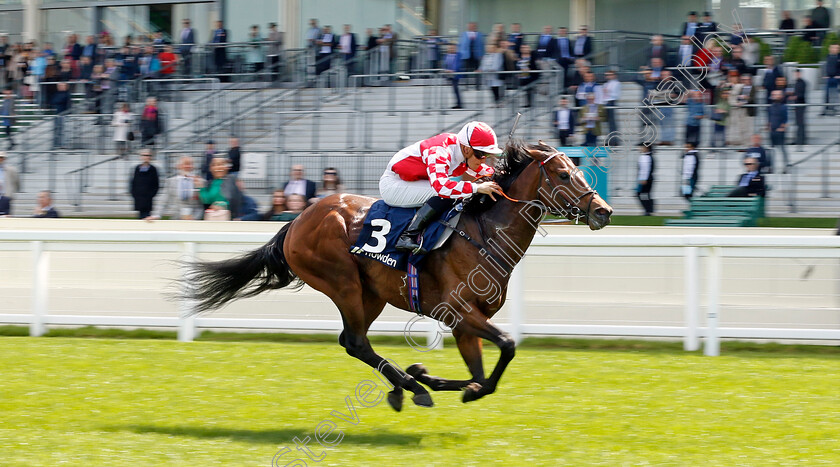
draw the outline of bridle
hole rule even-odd
[[[548,207],[548,212],[556,216],[567,217],[567,213],[573,217],[576,224],[582,219],[588,219],[589,214],[593,200],[597,194],[595,190],[591,188],[570,201],[562,195],[562,191],[551,179],[545,166],[548,162],[559,154],[559,152],[555,152],[539,163],[542,178],[538,189],[542,189],[543,183],[547,183],[551,189],[552,201]],[[585,212],[580,209],[577,205],[586,195],[591,195]],[[553,196],[555,191],[559,192],[563,206],[559,208],[555,206],[557,203]]]

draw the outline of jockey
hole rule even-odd
[[[493,198],[494,193],[501,194],[501,188],[494,182],[475,183],[471,180],[493,175],[495,169],[483,163],[488,154],[501,154],[495,133],[486,123],[474,121],[466,124],[457,134],[444,133],[413,144],[401,150],[393,156],[379,182],[381,196],[388,205],[400,207],[420,207],[408,227],[399,238],[396,246],[398,250],[416,251],[421,254],[426,253],[417,238],[427,224],[440,212],[451,207],[456,199],[469,197],[476,193],[488,194]]]

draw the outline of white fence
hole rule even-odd
[[[837,282],[840,278],[840,237],[824,236],[684,235],[619,235],[599,234],[537,236],[511,281],[507,304],[500,313],[500,325],[520,340],[523,335],[571,335],[682,338],[686,350],[698,350],[700,338],[705,338],[704,354],[718,355],[720,338],[785,340],[840,341],[840,309],[837,305]],[[270,311],[267,317],[220,317],[206,314],[195,318],[180,318],[190,303],[163,305],[132,305],[133,290],[152,294],[179,272],[171,260],[196,257],[221,257],[252,249],[270,239],[273,234],[262,232],[73,231],[0,231],[0,290],[7,305],[0,312],[0,323],[28,324],[33,336],[41,336],[49,325],[81,325],[178,328],[179,340],[192,341],[198,328],[205,328],[337,332],[342,326],[336,310],[332,318],[312,318],[303,305],[283,312],[296,318],[280,318]],[[682,311],[679,321],[664,325],[651,324],[652,318],[641,319],[645,324],[606,321],[593,316],[590,322],[556,322],[556,312],[567,305],[586,310],[621,308],[640,293],[640,309],[660,307]],[[745,326],[720,325],[722,286],[728,290],[751,281],[771,281],[764,292],[739,295],[749,306],[781,316],[781,322],[797,325],[766,325],[761,314]],[[384,316],[372,326],[371,331],[403,332],[411,315],[395,319]],[[666,268],[664,273],[640,284],[632,281],[640,274],[641,266]],[[436,337],[436,326],[429,319],[412,326],[412,331],[428,331],[430,340]],[[274,311],[293,296],[289,293],[269,302]],[[73,303],[74,313],[52,313],[64,303]],[[817,279],[800,279],[799,267],[812,277],[817,263]],[[314,294],[297,296],[294,300],[327,300]],[[563,292],[564,284],[576,280],[585,284]],[[61,293],[61,303],[50,305],[50,294]],[[62,283],[53,284],[50,278],[63,271]],[[582,271],[572,276],[551,275],[575,269]],[[118,273],[134,264],[127,280]],[[599,300],[614,295],[614,301],[601,306]],[[109,271],[98,277],[87,268]],[[665,304],[655,302],[660,295],[671,301]],[[112,298],[96,298],[104,289]],[[63,269],[52,255],[62,255]],[[29,313],[18,312],[28,301]],[[115,311],[101,311],[101,306],[114,307]],[[792,259],[797,268],[785,266]],[[621,263],[634,258],[642,262]],[[817,320],[808,311],[819,313]],[[750,266],[745,275],[740,269]],[[168,266],[159,265],[161,257]]]

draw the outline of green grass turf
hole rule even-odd
[[[622,465],[653,464],[684,465],[840,465],[840,410],[835,391],[840,384],[839,355],[784,355],[754,351],[713,358],[671,351],[520,349],[496,393],[464,406],[458,393],[433,393],[435,408],[414,407],[408,399],[402,413],[396,413],[384,403],[364,409],[353,398],[354,387],[365,378],[378,382],[370,368],[346,355],[338,345],[318,343],[212,342],[180,343],[176,341],[0,337],[0,440],[2,465],[271,465],[273,455],[285,446],[294,450],[292,439],[310,436],[321,420],[333,420],[345,435],[339,444],[326,450],[322,465],[441,465]],[[379,345],[376,350],[402,364],[423,361],[433,373],[458,378],[466,373],[455,348],[421,354],[405,346]],[[356,407],[357,425],[332,416],[331,410],[346,412],[347,395]],[[487,348],[486,363],[494,362],[498,352]],[[277,463],[292,462],[291,453]]]
[[[758,219],[758,227],[800,228],[835,228],[838,222],[837,218],[808,218],[786,217],[770,217]],[[682,216],[645,216],[623,215],[616,215],[611,217],[611,225],[628,226],[664,226],[667,219],[674,218],[679,218]]]

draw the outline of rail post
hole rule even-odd
[[[48,289],[49,267],[49,253],[44,251],[44,245],[42,241],[32,241],[32,248],[33,281],[32,294],[32,308],[33,318],[30,327],[30,336],[36,337],[41,336],[46,332],[45,318],[48,313]]]
[[[718,332],[719,298],[720,290],[721,256],[720,247],[715,246],[708,248],[706,281],[707,283],[707,322],[706,339],[704,349],[704,355],[709,356],[719,356],[720,352],[720,346]]]
[[[194,309],[193,290],[193,285],[189,280],[189,268],[191,263],[195,260],[196,252],[196,244],[193,242],[185,242],[183,259],[184,263],[182,269],[183,282],[184,292],[179,304],[180,320],[178,331],[178,340],[181,342],[192,342],[196,336],[195,317],[192,313]]]
[[[684,350],[689,351],[695,351],[699,349],[698,332],[698,287],[699,281],[698,258],[698,247],[694,246],[689,246],[684,248],[684,285],[685,301],[684,316],[686,327],[684,339]]]
[[[522,342],[522,332],[521,330],[525,312],[524,301],[524,265],[520,262],[514,269],[511,274],[510,284],[511,314],[511,334],[517,345]]]

